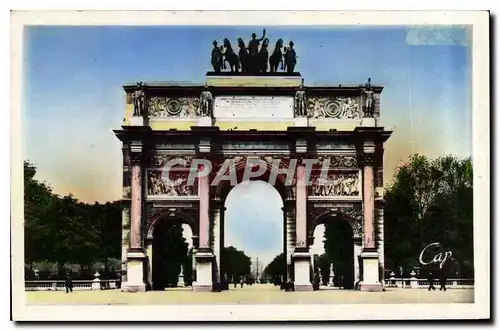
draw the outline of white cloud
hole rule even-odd
[[[406,37],[407,44],[414,46],[421,46],[426,45],[430,46],[435,45],[459,45],[467,47],[470,46],[471,42],[470,38],[471,36],[470,31],[467,27],[457,26],[450,27],[426,26],[416,27],[408,29]]]

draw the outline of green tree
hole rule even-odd
[[[121,258],[121,207],[119,202],[100,204],[96,203],[92,205],[80,202],[74,198],[71,194],[62,198],[52,193],[50,186],[35,179],[36,167],[26,160],[24,164],[25,240],[25,263],[30,265],[35,261],[49,261],[56,262],[60,272],[64,263],[73,263],[80,264],[88,269],[95,262],[99,260],[107,262],[109,258]]]
[[[264,269],[263,273],[264,277],[273,281],[278,277],[280,277],[285,274],[286,265],[286,261],[284,253],[281,253],[275,257]]]
[[[99,239],[99,250],[96,258],[104,262],[105,270],[108,270],[108,261],[111,259],[121,259],[122,213],[121,215],[122,208],[120,202],[107,202],[104,204],[100,204],[96,202],[94,205],[87,205],[87,214],[94,223],[95,224]]]
[[[24,208],[25,250],[25,262],[30,265],[35,261],[44,259],[49,255],[50,251],[49,245],[51,237],[51,225],[47,218],[47,214],[50,207],[56,198],[52,192],[52,188],[46,184],[40,182],[35,179],[36,171],[36,166],[25,160],[24,165]]]
[[[243,251],[237,250],[235,247],[232,246],[228,247],[223,247],[221,254],[221,271],[222,275],[227,274],[229,281],[233,276],[235,280],[239,281],[239,278],[249,276],[251,271],[251,258],[246,255]]]
[[[48,260],[57,262],[60,274],[62,271],[62,266],[66,263],[79,263],[85,266],[92,264],[96,259],[101,244],[99,235],[95,225],[85,212],[84,205],[79,203],[71,194],[60,199],[55,200],[51,206],[48,216],[52,229],[52,239],[51,245],[53,253]]]
[[[472,168],[471,159],[460,159],[450,156],[442,157],[432,160],[420,155],[413,155],[409,162],[398,168],[392,185],[387,188],[385,195],[385,236],[386,268],[394,269],[401,265],[407,270],[419,265],[418,257],[422,249],[429,243],[438,242],[446,249],[452,250],[456,261],[463,274],[472,272],[473,262]]]

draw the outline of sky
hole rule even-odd
[[[125,106],[123,84],[140,81],[177,81],[203,83],[206,71],[210,70],[210,54],[213,40],[242,38],[247,42],[253,33],[262,34],[262,27],[170,26],[133,26],[43,27],[31,26],[24,30],[22,127],[23,157],[38,166],[37,178],[50,184],[58,195],[72,193],[77,199],[87,202],[117,200],[121,198],[121,144],[111,130],[120,128]],[[323,83],[364,83],[370,76],[373,84],[385,86],[381,96],[381,125],[394,132],[385,147],[384,183],[391,183],[395,167],[412,153],[420,153],[432,157],[450,154],[462,157],[472,156],[471,52],[469,28],[456,26],[442,26],[438,28],[345,26],[341,27],[309,26],[266,26],[266,36],[270,38],[271,50],[278,38],[294,42],[298,58],[296,70],[300,72],[306,84]],[[256,183],[231,192],[227,202],[226,237],[252,256],[267,254],[267,259],[278,254],[282,246],[281,211],[273,199],[279,197],[273,188]],[[280,242],[268,247],[267,241]]]

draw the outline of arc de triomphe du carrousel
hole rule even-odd
[[[369,291],[382,291],[384,270],[383,160],[384,143],[392,134],[378,125],[380,117],[380,95],[384,88],[369,81],[354,85],[334,84],[306,85],[300,73],[294,71],[296,59],[292,42],[281,58],[286,71],[279,71],[279,63],[261,61],[253,38],[244,54],[231,53],[225,39],[222,48],[215,41],[212,56],[213,71],[207,72],[203,84],[188,84],[177,82],[148,82],[125,85],[126,107],[122,127],[114,133],[122,141],[123,161],[123,200],[122,291],[144,291],[154,288],[155,261],[154,248],[162,239],[154,230],[165,223],[176,222],[188,224],[192,229],[195,274],[194,291],[211,291],[218,288],[224,275],[220,265],[220,256],[224,241],[224,202],[232,187],[243,180],[263,180],[273,185],[282,197],[284,250],[287,265],[284,277],[296,291],[312,289],[311,252],[314,230],[317,225],[337,222],[349,225],[352,235],[352,250],[349,255],[353,288]],[[224,62],[231,71],[222,70]]]

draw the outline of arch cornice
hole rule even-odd
[[[186,224],[190,226],[193,234],[193,236],[198,236],[199,230],[199,221],[198,223],[199,214],[198,209],[194,208],[178,207],[153,207],[151,206],[147,208],[147,218],[145,228],[146,239],[151,239],[153,238],[155,226],[162,221],[169,221],[169,220],[183,224]]]
[[[309,206],[308,219],[310,220],[308,230],[309,235],[312,236],[317,225],[322,224],[326,225],[331,218],[336,217],[340,217],[349,223],[352,229],[354,238],[360,238],[363,234],[363,212],[361,203],[356,203],[352,204],[343,204],[328,206],[316,206],[313,204]]]
[[[286,174],[280,174],[278,170],[285,168],[289,167],[290,158],[288,157],[259,156],[252,157],[244,156],[236,156],[230,158],[220,159],[220,163],[215,167],[212,173],[211,180],[212,182],[214,179],[226,160],[231,160],[228,171],[230,173],[236,173],[237,182],[238,184],[242,182],[242,176],[249,161],[258,162],[265,162],[267,167],[266,172],[262,175],[258,177],[252,178],[249,180],[263,180],[267,182],[269,176],[272,172],[276,172],[277,174],[275,182],[273,186],[278,192],[282,198],[283,202],[294,197],[293,185],[295,184],[295,173],[292,180],[288,183],[286,183]],[[224,201],[231,190],[234,187],[229,180],[223,180],[213,186],[212,193],[212,199]],[[279,169],[278,169],[274,163],[278,159],[280,160]]]

